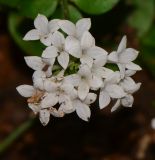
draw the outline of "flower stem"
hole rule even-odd
[[[63,18],[65,19],[69,19],[69,13],[68,4],[68,0],[61,0],[61,5],[63,13]]]
[[[0,143],[0,154],[1,154],[7,150],[14,141],[18,138],[27,130],[31,127],[34,121],[34,118],[30,118],[30,119],[22,124],[17,128],[5,139]]]

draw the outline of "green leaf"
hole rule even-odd
[[[18,8],[20,0],[0,0],[0,4],[5,5],[9,7]]]
[[[82,18],[82,14],[78,11],[79,10],[74,7],[75,6],[70,5],[68,6],[69,14],[69,20],[70,20],[75,23],[77,21]],[[56,18],[63,19],[64,15],[63,16],[63,12],[61,8],[62,7],[58,7],[52,16],[52,18]]]
[[[40,56],[44,48],[44,46],[38,41],[24,41],[23,38],[24,35],[21,33],[20,33],[19,29],[22,27],[23,17],[21,17],[14,13],[13,13],[9,15],[8,22],[8,27],[11,34],[14,40],[24,52],[30,55],[38,55]]]
[[[129,21],[129,25],[130,25],[137,30],[138,34],[139,37],[143,36],[149,29],[151,26],[153,21],[154,15],[154,0],[148,0],[144,2],[146,3],[144,3],[140,0],[133,0],[133,2],[136,8],[134,12],[133,13],[129,18],[128,23]]]
[[[97,15],[98,14],[102,14],[112,9],[119,1],[120,0],[72,0],[80,9],[86,13],[91,14]]]
[[[145,65],[150,71],[155,78],[155,40],[154,42],[155,38],[155,26],[153,26],[148,33],[148,34],[143,37],[143,39],[141,39],[141,55],[142,53],[141,57],[143,61],[145,64]]]
[[[20,13],[25,16],[33,19],[36,17],[38,13],[43,14],[48,17],[52,15],[54,12],[57,6],[58,1],[56,0],[21,0],[20,5]]]

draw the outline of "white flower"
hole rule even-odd
[[[48,20],[44,15],[38,14],[39,15],[35,18],[34,23],[35,29],[30,30],[24,37],[24,40],[37,40],[41,39],[40,40],[43,44],[47,46],[51,45],[51,41],[52,33],[53,33],[59,29],[59,25],[58,24],[59,20],[57,19],[52,20],[48,22]]]
[[[84,100],[82,101],[79,99],[78,98],[73,100],[72,102],[74,109],[73,107],[73,111],[77,111],[76,112],[79,117],[80,118],[85,121],[88,121],[91,115],[91,112],[89,107],[91,103],[92,104],[96,99],[97,97],[97,95],[93,93],[88,93],[88,94]]]
[[[141,83],[135,83],[135,81],[130,77],[126,77],[122,80],[121,80],[119,84],[120,84],[120,85],[127,94],[125,97],[118,99],[113,107],[112,106],[111,112],[112,112],[119,108],[120,104],[121,105],[125,107],[132,107],[134,100],[133,96],[131,95],[134,93],[138,90],[139,90],[139,89],[141,85]],[[128,71],[126,74],[129,73]],[[130,74],[132,73],[131,71]]]
[[[82,36],[80,42],[78,40],[71,36],[68,36],[66,39],[65,46],[65,50],[67,51],[73,56],[77,58],[80,58],[80,62],[83,64],[87,64],[90,67],[92,67],[93,61],[95,59],[102,57],[103,63],[105,64],[107,60],[107,55],[108,53],[103,49],[99,47],[95,46],[95,40],[93,36],[87,31],[85,31]]]
[[[81,65],[77,74],[73,74],[66,77],[65,78],[66,83],[70,83],[74,86],[78,87],[78,95],[81,100],[84,100],[89,92],[89,90],[94,88],[94,86],[95,82],[93,82],[97,79],[93,79],[92,75],[91,70],[88,65]]]
[[[55,59],[51,58],[52,59],[47,58],[43,58],[36,56],[26,56],[25,58],[24,56],[26,64],[31,68],[36,71],[44,71],[48,77],[52,75],[52,70]]]
[[[120,76],[119,72],[115,72],[111,74],[105,79],[104,84],[104,86],[100,89],[99,102],[100,109],[101,109],[105,108],[110,102],[112,97],[114,99],[119,99],[124,97],[126,94],[122,88],[118,83],[120,80]]]
[[[135,70],[133,71],[141,70],[141,67],[138,65],[132,62],[133,61],[137,58],[138,54],[138,51],[134,50],[136,49],[130,48],[126,48],[126,43],[127,41],[126,36],[124,36],[121,41],[118,47],[117,51],[114,51],[109,54],[108,57],[109,62],[115,63],[117,64],[119,68],[121,73],[121,77],[124,78],[125,70],[126,68],[130,70]]]
[[[46,48],[43,52],[42,57],[44,58],[53,59],[54,57],[54,60],[57,56],[57,59],[60,65],[65,69],[67,68],[69,61],[69,54],[65,51],[64,46],[65,42],[65,38],[64,38],[63,34],[58,31],[56,31],[53,35],[51,39],[51,43],[52,41],[53,46],[50,46]]]
[[[80,39],[82,36],[84,32],[89,30],[91,26],[91,22],[90,18],[82,18],[84,19],[79,19],[81,20],[77,21],[76,25],[72,23],[73,22],[67,20],[63,20],[59,21],[59,25],[62,30],[67,34],[70,36],[72,36],[78,39]]]

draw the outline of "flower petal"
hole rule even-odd
[[[25,61],[28,66],[34,70],[42,70],[43,66],[44,68],[44,63],[43,63],[41,58],[36,56],[26,56],[28,57],[24,57]]]
[[[33,29],[28,32],[26,34],[23,39],[24,40],[26,41],[31,40],[36,40],[40,39],[40,34],[38,30],[34,29]]]
[[[82,80],[79,85],[78,88],[78,95],[81,100],[84,100],[88,94],[89,92],[89,87],[88,83],[84,80]]]
[[[47,35],[49,36],[41,36],[40,39],[41,43],[45,45],[46,46],[51,46],[52,41],[51,43],[52,39],[51,41],[52,38],[52,34]]]
[[[56,31],[53,35],[51,40],[53,45],[54,45],[55,47],[62,48],[65,42],[65,39],[63,34],[58,31]]]
[[[110,102],[111,98],[110,100],[110,97],[106,91],[100,91],[99,98],[99,105],[100,109],[102,109],[106,107]]]
[[[91,113],[89,106],[85,104],[78,100],[75,100],[74,103],[73,102],[75,109],[76,107],[76,112],[77,114],[82,120],[87,121],[89,120]]]
[[[125,96],[126,94],[120,86],[115,84],[110,84],[112,85],[107,85],[105,89],[107,91],[111,98],[121,98]]]
[[[69,56],[67,52],[61,52],[59,56],[57,58],[60,65],[65,69],[68,67],[69,61]]]
[[[46,126],[48,123],[50,119],[50,114],[49,110],[45,109],[41,110],[40,111],[39,118],[41,123],[42,123],[43,126]]]
[[[81,51],[80,42],[75,38],[71,36],[68,36],[65,41],[65,50],[74,57],[79,58],[81,57],[82,52]]]
[[[60,22],[59,20],[59,25],[62,30],[67,34],[73,36],[75,36],[76,32],[76,28],[74,24],[71,22],[67,20],[61,20]]]
[[[93,74],[90,85],[92,90],[97,90],[102,86],[103,82],[102,78],[94,75]]]
[[[118,61],[118,53],[115,51],[111,52],[108,56],[108,61],[110,62],[117,63]]]
[[[66,76],[64,80],[66,82],[64,83],[72,84],[74,86],[78,86],[80,82],[80,78],[78,74],[74,74]]]
[[[61,108],[60,109],[60,106],[58,110],[52,107],[50,110],[50,114],[54,116],[55,117],[63,117],[65,115]]]
[[[16,88],[19,94],[22,95],[22,96],[28,98],[26,97],[30,97],[35,94],[36,91],[33,86],[27,85],[21,85]]]
[[[123,79],[125,75],[125,64],[118,63],[118,67],[120,71],[120,73],[121,79]]]
[[[34,23],[35,28],[39,30],[42,34],[46,34],[48,30],[47,29],[48,24],[48,20],[44,15],[38,14],[39,15],[35,18]]]
[[[127,95],[123,98],[122,98],[121,102],[124,107],[132,107],[134,100],[133,96],[129,94],[130,95]]]
[[[127,39],[126,35],[125,37],[124,35],[118,47],[117,52],[120,53],[126,49]]]
[[[41,108],[48,108],[52,107],[58,103],[58,96],[57,98],[56,94],[52,93],[48,93],[50,94],[46,94],[48,95],[46,96],[45,97],[41,102]]]
[[[95,101],[97,97],[98,96],[94,93],[88,93],[88,94],[85,99],[84,102],[85,104],[89,105],[95,102]]]
[[[44,50],[42,54],[42,58],[49,59],[49,58],[53,58],[57,57],[58,53],[57,52],[57,48],[53,46],[50,46],[48,47]]]
[[[118,99],[115,104],[111,109],[111,112],[113,112],[117,110],[120,106],[121,105],[121,101],[122,100]]]
[[[58,30],[59,29],[59,25],[58,24],[60,20],[58,19],[52,19],[54,20],[50,20],[48,24],[48,28],[51,33],[52,33]]]
[[[28,103],[29,108],[35,113],[33,114],[37,114],[40,110],[40,105],[37,105],[32,103]]]
[[[126,68],[132,70],[139,71],[143,69],[138,65],[132,62],[131,62],[127,64],[126,63]]]
[[[98,58],[104,57],[104,59],[107,59],[107,55],[108,53],[103,49],[99,47],[95,46],[90,48],[85,52],[88,54],[88,55],[95,59],[100,59]]]
[[[79,38],[82,37],[82,36],[84,32],[89,30],[91,26],[91,22],[90,18],[83,18],[79,20],[78,20],[76,24],[76,33]]]
[[[84,77],[86,79],[91,80],[92,78],[91,70],[89,66],[85,64],[81,64],[83,65],[80,65],[78,73],[82,78]]]
[[[87,31],[85,32],[84,33],[81,39],[81,46],[83,50],[85,50],[89,49],[89,48],[94,46],[95,45],[95,41],[94,37],[90,34],[91,33]]]
[[[85,54],[80,58],[80,62],[83,64],[87,64],[91,69],[93,62],[93,57],[92,59],[89,55],[85,55]]]
[[[119,62],[122,63],[128,63],[133,61],[137,58],[138,54],[138,51],[135,50],[131,48],[129,48],[127,49],[121,53],[119,55]]]

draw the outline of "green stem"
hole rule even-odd
[[[7,150],[12,143],[18,138],[27,130],[31,127],[34,121],[34,118],[32,118],[22,124],[16,129],[5,139],[0,143],[0,154],[1,154],[6,150]]]
[[[63,13],[64,19],[69,19],[69,13],[68,4],[68,0],[61,0],[61,5]]]

